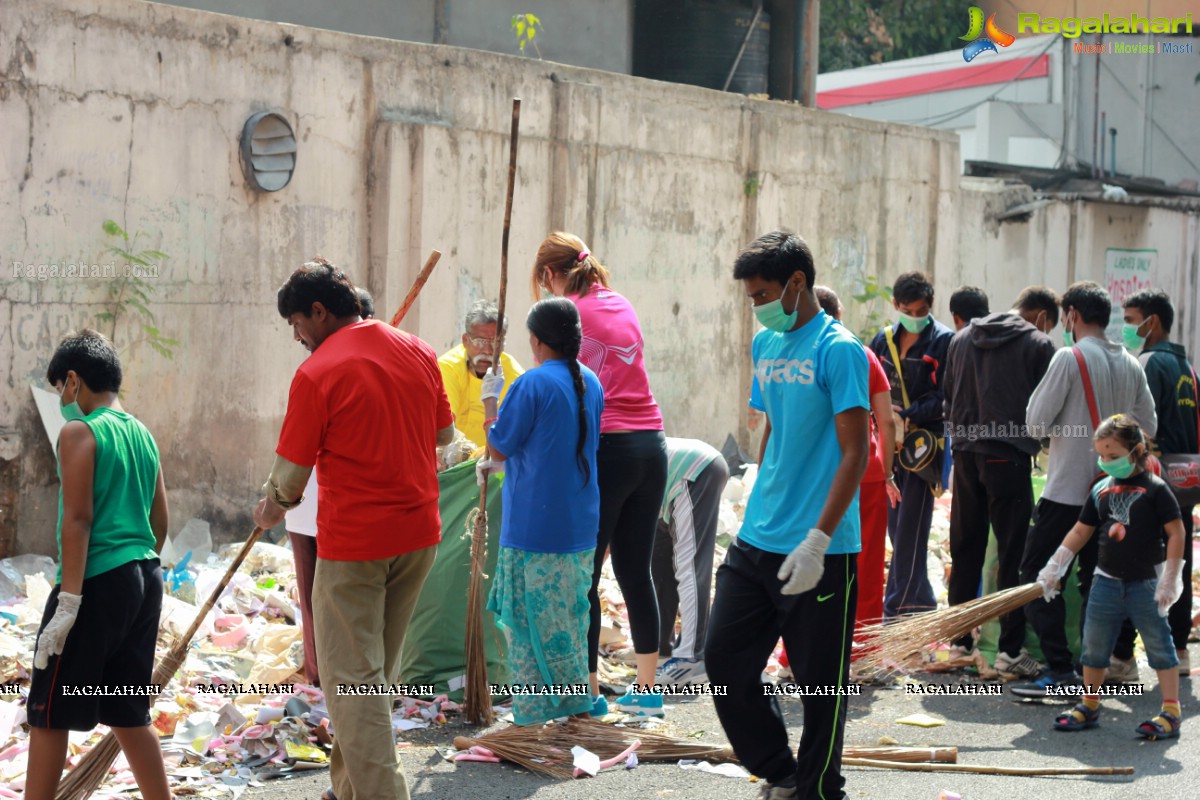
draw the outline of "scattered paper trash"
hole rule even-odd
[[[944,789],[942,789],[938,795],[937,800],[962,800],[960,794]]]
[[[897,720],[895,723],[929,728],[941,726],[945,724],[945,720],[940,720],[922,713],[916,713]]]
[[[751,777],[750,773],[738,764],[726,763],[715,765],[709,762],[690,759],[685,759],[678,762],[680,767],[686,770],[694,770],[737,779],[747,779]]]
[[[577,769],[591,776],[595,776],[599,772],[600,766],[600,759],[598,755],[580,746],[575,746],[570,750],[573,757],[573,766]]]

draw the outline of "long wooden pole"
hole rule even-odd
[[[1016,776],[1110,775],[1134,775],[1134,767],[1062,768],[1010,768],[975,765],[931,763],[906,763],[858,758],[843,758],[841,763],[845,766],[856,766],[884,768],[909,771],[965,773]]]
[[[480,490],[480,500],[472,531],[471,556],[471,570],[468,598],[465,651],[466,681],[464,685],[464,712],[469,722],[478,725],[488,725],[495,720],[487,680],[487,663],[483,625],[482,571],[486,558],[488,530],[487,511],[487,476],[485,472]],[[521,99],[513,98],[508,177],[502,235],[500,286],[498,304],[499,319],[493,353],[493,368],[500,371],[503,348],[508,270],[508,251],[513,200],[515,187]]]
[[[509,164],[505,210],[502,233],[501,268],[500,285],[498,303],[499,321],[494,352],[494,363],[498,370],[505,337],[505,321],[508,268],[508,256],[512,210],[517,170],[517,156],[521,102],[520,98],[513,98],[510,138]]]
[[[405,298],[401,306],[391,320],[391,324],[394,328],[399,325],[413,304],[441,257],[441,252],[436,249],[432,251]]]

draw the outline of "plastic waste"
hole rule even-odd
[[[190,552],[192,563],[200,564],[207,560],[213,548],[209,523],[193,517],[187,521],[179,532],[170,539],[170,552],[165,545],[159,559],[173,567]]]
[[[57,571],[56,562],[48,556],[32,554],[26,554],[0,560],[0,575],[15,587],[21,593],[26,592],[26,582],[28,577],[35,574],[40,574],[51,586],[55,582]],[[0,584],[0,599],[6,599],[16,596],[17,592],[7,595],[3,593],[3,584]]]

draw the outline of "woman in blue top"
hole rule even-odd
[[[574,304],[563,298],[551,298],[534,304],[527,317],[531,348],[538,366],[513,381],[499,415],[494,397],[484,400],[488,418],[497,417],[488,434],[489,461],[482,467],[494,472],[503,463],[505,471],[500,551],[488,606],[506,632],[511,681],[531,694],[514,688],[513,711],[517,725],[534,725],[562,716],[589,713],[587,642],[590,585],[600,509],[596,462],[603,391],[597,376],[577,360],[582,340],[581,320]]]

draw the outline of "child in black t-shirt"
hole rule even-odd
[[[1038,577],[1048,602],[1058,593],[1058,584],[1081,547],[1098,529],[1100,538],[1098,563],[1087,605],[1083,647],[1084,696],[1080,705],[1056,718],[1054,728],[1073,732],[1097,726],[1099,718],[1099,687],[1102,683],[1122,623],[1127,616],[1143,638],[1150,666],[1156,670],[1163,699],[1162,712],[1138,726],[1136,733],[1150,739],[1178,737],[1181,721],[1179,694],[1178,659],[1166,618],[1169,609],[1181,594],[1184,532],[1178,503],[1163,479],[1146,471],[1147,447],[1142,432],[1131,416],[1119,414],[1101,423],[1094,436],[1099,468],[1108,476],[1094,484],[1077,522]],[[1162,532],[1166,531],[1165,564]]]

